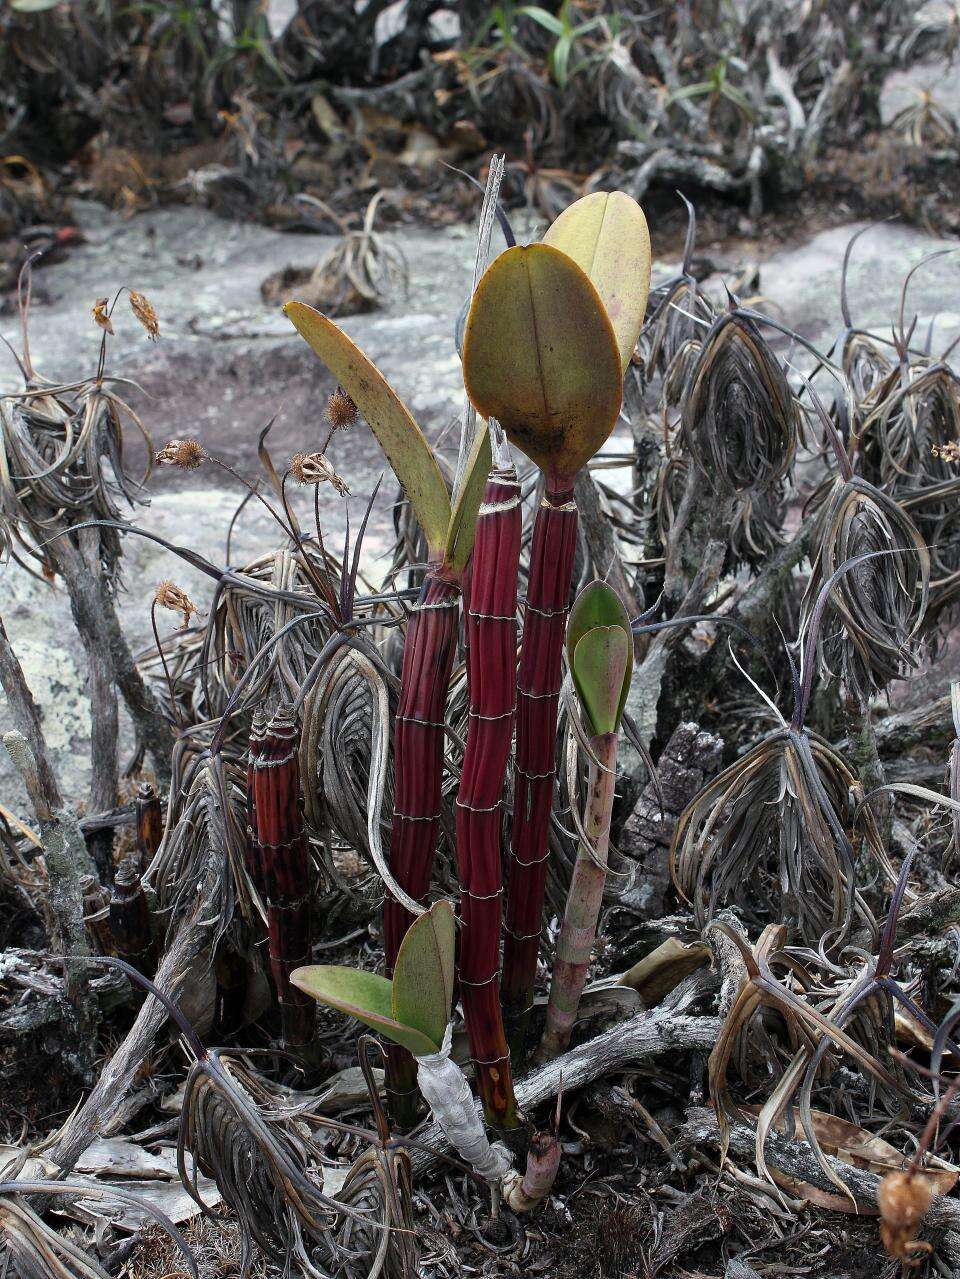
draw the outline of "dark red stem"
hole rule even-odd
[[[549,828],[555,775],[557,724],[565,632],[577,538],[577,512],[571,489],[546,492],[536,516],[530,555],[529,576],[519,668],[512,838],[507,896],[503,978],[503,998],[511,1044],[518,1055],[523,1054],[539,953],[547,869]]]
[[[316,1005],[310,996],[289,983],[291,970],[310,963],[309,890],[310,871],[309,850],[302,820],[298,755],[299,731],[291,708],[281,706],[266,726],[262,745],[254,766],[254,801],[257,839],[267,908],[269,961],[280,1007],[283,1041],[290,1046],[308,1045],[313,1036]]]
[[[445,726],[444,713],[457,637],[460,593],[459,582],[433,568],[425,576],[417,602],[412,608],[406,634],[394,738],[395,798],[390,847],[390,871],[401,888],[416,901],[425,901],[432,873],[441,812]],[[409,1053],[394,1044],[387,1051],[387,1084],[392,1116],[399,1127],[409,1127],[415,1119],[417,1106],[416,1065]],[[384,905],[384,944],[387,975],[391,977],[399,946],[414,917],[388,893]]]
[[[502,908],[501,828],[505,772],[511,745],[516,704],[517,582],[521,535],[520,491],[515,471],[491,473],[479,512],[472,561],[470,605],[466,616],[469,717],[460,786],[456,803],[457,849],[461,886],[460,980],[462,1002],[480,1095],[488,1121],[503,1129],[517,1126],[518,1118],[499,996],[499,949]]]
[[[249,877],[264,904],[266,896],[263,880],[261,858],[257,835],[257,823],[255,801],[255,771],[263,746],[267,717],[263,709],[258,707],[254,713],[249,740],[246,789],[246,815],[245,864]]]

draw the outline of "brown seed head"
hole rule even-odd
[[[169,440],[154,456],[155,463],[159,465],[170,464],[185,470],[197,469],[205,459],[206,455],[202,445],[195,439]]]
[[[349,488],[343,479],[338,475],[322,453],[305,454],[299,453],[292,458],[290,469],[295,480],[302,485],[316,485],[328,481],[342,497],[349,494]]]
[[[953,464],[960,462],[960,444],[956,441],[948,441],[942,444],[933,444],[932,449],[933,455]]]
[[[144,294],[131,290],[129,295],[131,307],[136,317],[146,330],[151,340],[157,340],[160,335],[159,321],[154,308]]]
[[[114,335],[114,331],[110,317],[107,312],[107,307],[109,303],[109,298],[104,297],[96,300],[92,310],[93,317],[96,323],[99,327],[110,335]]]
[[[330,396],[325,407],[325,415],[331,427],[336,430],[345,429],[351,426],[357,421],[358,415],[357,405],[346,391],[339,385]]]
[[[910,1265],[909,1256],[912,1252],[929,1251],[930,1245],[916,1240],[917,1227],[930,1205],[934,1196],[935,1187],[932,1177],[905,1171],[887,1173],[876,1192],[881,1218],[881,1238],[888,1253]]]
[[[167,580],[160,583],[155,592],[155,603],[159,606],[174,612],[182,613],[184,626],[189,625],[191,616],[199,612],[198,608],[191,600],[184,590],[171,581]]]

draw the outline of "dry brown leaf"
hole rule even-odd
[[[687,976],[710,960],[710,949],[700,943],[686,944],[673,937],[669,937],[619,978],[618,985],[632,988],[637,991],[646,1007],[651,1007],[658,1003]]]

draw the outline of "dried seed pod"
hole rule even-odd
[[[96,300],[92,310],[92,315],[97,326],[110,335],[114,335],[114,331],[110,317],[107,311],[109,300],[108,296]]]
[[[739,493],[766,491],[786,476],[794,458],[797,440],[797,416],[793,398],[781,366],[753,322],[738,311],[731,311],[720,317],[705,338],[682,407],[683,439],[696,463],[712,485]]]
[[[157,340],[160,335],[159,321],[155,309],[145,295],[132,289],[129,295],[131,308],[139,321],[143,326],[151,340]]]
[[[328,481],[340,496],[348,496],[350,491],[347,485],[330,464],[323,453],[304,454],[299,452],[292,457],[290,469],[295,480],[302,485],[317,485]]]
[[[194,438],[169,440],[161,449],[154,454],[154,460],[157,465],[170,464],[184,470],[190,470],[197,469],[206,458],[206,453],[201,443]]]
[[[931,1178],[908,1170],[888,1173],[883,1179],[876,1194],[881,1216],[881,1239],[888,1253],[908,1265],[917,1265],[919,1260],[911,1255],[918,1252],[929,1253],[932,1249],[932,1244],[916,1239],[917,1230],[934,1197],[934,1184]]]
[[[814,536],[813,568],[801,608],[800,636],[805,637],[815,616],[818,596],[843,563],[865,554],[878,553],[837,578],[833,585],[818,656],[821,671],[827,678],[837,673],[862,696],[884,688],[907,667],[918,663],[910,644],[921,628],[928,602],[930,577],[930,555],[910,515],[893,499],[856,475],[845,482],[840,477],[826,493]]]
[[[188,596],[184,590],[171,581],[165,580],[158,585],[154,598],[157,605],[170,611],[182,613],[183,619],[183,627],[189,626],[191,616],[199,612],[197,607]]]
[[[353,425],[358,419],[359,411],[355,402],[342,386],[338,385],[328,399],[324,412],[327,421],[334,430],[343,430]]]

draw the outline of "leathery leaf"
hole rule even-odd
[[[616,335],[623,372],[629,363],[644,321],[650,284],[651,262],[650,237],[645,217],[638,202],[622,191],[591,193],[578,200],[561,213],[545,233],[543,242],[565,253],[576,262],[592,281],[604,305]]]
[[[401,1023],[394,1017],[392,983],[380,975],[336,965],[314,965],[295,969],[290,976],[291,982],[321,1003],[353,1017],[417,1055],[435,1052],[439,1046],[418,1028]]]
[[[563,252],[543,243],[508,249],[489,266],[475,292],[467,322],[463,353],[464,382],[470,399],[482,416],[498,418],[512,442],[543,469],[551,488],[558,492],[570,486],[577,472],[608,438],[619,414],[622,392],[622,370],[616,336],[598,291],[578,265]]]
[[[394,1020],[416,1030],[440,1047],[451,1012],[454,983],[454,956],[455,926],[453,909],[448,901],[441,899],[412,923],[402,941],[395,964],[392,995],[392,1013]]]

